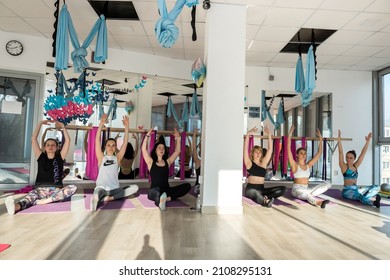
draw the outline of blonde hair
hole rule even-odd
[[[263,150],[260,146],[256,145],[252,148],[250,155],[251,160],[253,161],[254,159],[254,155],[255,151],[260,151],[261,153],[261,159],[263,156]]]

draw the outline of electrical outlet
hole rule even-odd
[[[334,176],[337,176],[338,174],[338,170],[334,170]]]

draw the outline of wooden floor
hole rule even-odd
[[[12,244],[10,248],[0,253],[0,260],[58,259],[63,260],[74,260],[115,259],[119,260],[136,259],[150,260],[169,259],[245,260],[249,259],[282,260],[286,259],[301,260],[343,260],[390,259],[390,202],[385,200],[389,206],[378,209],[364,205],[355,206],[345,201],[331,200],[336,204],[329,204],[324,210],[307,204],[301,205],[284,197],[280,199],[293,205],[286,206],[274,206],[270,209],[244,203],[244,215],[205,215],[185,209],[169,209],[163,213],[157,209],[146,209],[134,198],[130,198],[137,208],[130,210],[105,210],[92,213],[85,208],[80,195],[76,195],[72,202],[72,211],[64,213],[20,214],[8,216],[3,202],[8,194],[0,194],[0,243]],[[193,196],[188,195],[182,199],[191,205],[195,204]]]

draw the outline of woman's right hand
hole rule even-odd
[[[150,137],[151,134],[154,129],[152,128],[147,132],[146,136],[149,137]]]
[[[290,128],[289,132],[289,136],[291,137],[295,129],[295,125],[292,125]]]
[[[247,135],[252,135],[258,131],[258,129],[256,126],[254,127],[247,132]]]
[[[365,138],[366,142],[370,141],[372,137],[372,133],[370,132]]]
[[[105,124],[106,124],[107,120],[107,114],[103,114],[100,120],[99,126],[100,125],[101,126]]]

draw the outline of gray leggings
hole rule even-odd
[[[112,196],[114,200],[120,199],[131,195],[137,192],[139,188],[137,185],[130,185],[125,187],[121,187],[111,190],[108,191],[101,187],[97,186],[94,190],[94,194],[98,195],[99,199],[99,201],[103,201],[104,197],[108,196]]]

